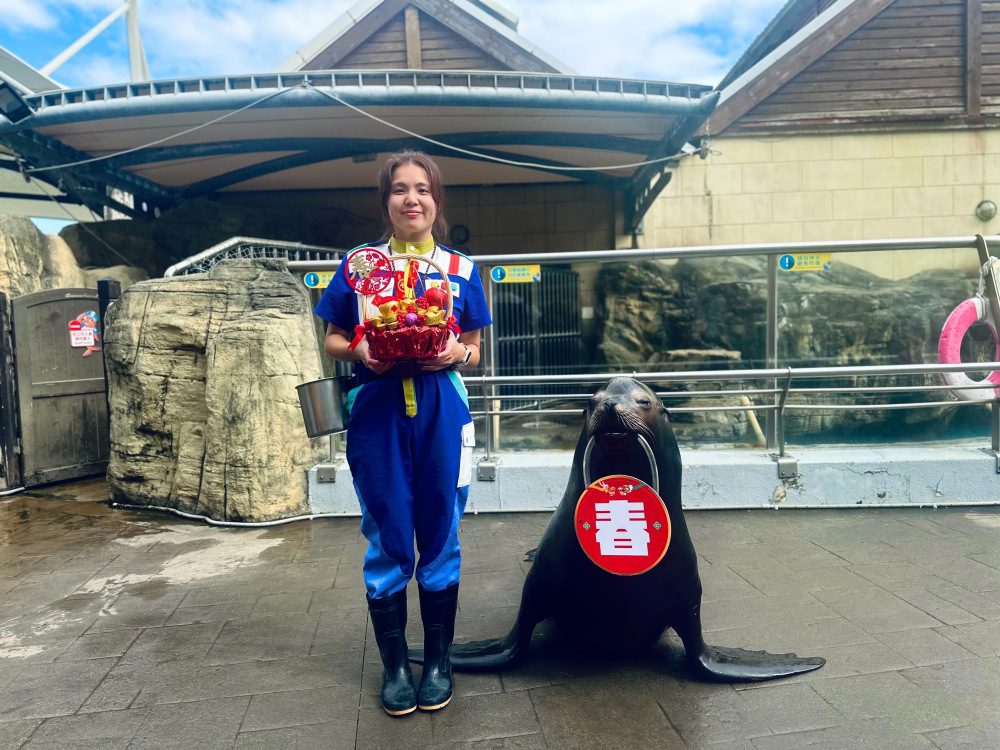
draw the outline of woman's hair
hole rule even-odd
[[[378,196],[385,230],[384,239],[393,233],[393,227],[388,212],[388,203],[391,192],[393,175],[398,167],[408,164],[413,164],[423,169],[427,175],[430,192],[436,206],[436,216],[432,229],[432,234],[437,243],[447,240],[448,226],[444,215],[445,197],[440,170],[434,161],[422,152],[411,150],[403,150],[389,156],[381,168],[378,183]]]

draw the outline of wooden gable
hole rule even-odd
[[[517,36],[506,33],[503,25],[474,17],[455,4],[444,0],[384,0],[365,14],[354,24],[298,68],[302,70],[357,69],[488,70],[490,71],[562,72],[520,44]]]
[[[981,104],[983,111],[992,114],[1000,114],[1000,0],[982,0],[980,59],[981,79]]]
[[[790,0],[780,11],[743,54],[726,76],[716,87],[722,89],[796,33],[837,0],[813,0],[806,2],[799,0]]]
[[[503,71],[512,69],[487,53],[429,15],[420,13],[420,35],[422,58],[422,67],[426,69],[446,69]]]
[[[862,0],[849,6],[796,46],[792,42],[752,82],[746,83],[713,114],[709,132],[779,132],[848,129],[875,129],[909,123],[921,127],[957,127],[979,125],[984,114],[1000,114],[1000,0]],[[741,61],[746,71],[758,60]],[[811,31],[805,27],[798,32],[803,36]],[[726,77],[739,82],[739,75]]]

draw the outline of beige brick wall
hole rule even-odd
[[[687,157],[646,216],[640,246],[654,248],[696,245],[951,236],[1000,233],[1000,217],[984,223],[975,216],[975,206],[985,198],[1000,203],[1000,129],[973,131],[828,135],[776,137],[721,137],[712,142],[709,158]],[[949,268],[972,273],[979,266],[976,251],[968,250],[844,254],[834,262],[848,262],[889,278],[901,278],[928,268]]]

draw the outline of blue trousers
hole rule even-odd
[[[459,521],[467,503],[471,469],[469,465],[474,438],[465,388],[456,374],[447,370],[413,377],[417,411],[412,417],[406,415],[402,379],[385,379],[367,383],[352,392],[351,419],[347,434],[347,455],[362,513],[361,529],[369,544],[363,566],[366,588],[370,599],[390,596],[404,588],[415,573],[421,586],[435,592],[458,582],[460,573]]]

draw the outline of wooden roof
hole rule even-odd
[[[278,71],[295,71],[341,69],[402,69],[514,71],[544,73],[571,73],[568,68],[516,33],[516,20],[504,15],[494,6],[471,0],[361,0],[280,65]]]
[[[701,133],[813,132],[818,130],[895,128],[900,126],[925,127],[976,127],[1000,115],[1000,0],[790,0],[721,83],[720,103]]]

